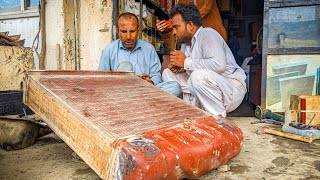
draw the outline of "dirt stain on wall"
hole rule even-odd
[[[22,88],[22,83],[26,76],[26,71],[34,69],[34,61],[32,52],[31,48],[26,48],[7,46],[0,46],[0,65],[1,69],[0,74],[0,89],[1,91],[12,90],[21,90]]]

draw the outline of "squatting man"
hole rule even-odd
[[[230,49],[220,34],[215,30],[208,27],[206,28],[202,27],[202,20],[199,12],[196,6],[192,3],[185,4],[179,3],[171,10],[170,15],[172,22],[174,36],[181,45],[181,49],[170,52],[170,63],[167,69],[164,70],[162,77],[165,82],[170,82],[175,81],[179,83],[181,87],[183,95],[183,99],[193,105],[197,106],[214,115],[220,114],[226,117],[226,113],[233,111],[241,104],[246,92],[246,86],[245,82],[246,76],[243,70],[238,66]]]

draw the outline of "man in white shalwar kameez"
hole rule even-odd
[[[226,113],[233,111],[241,104],[246,92],[246,86],[245,82],[246,76],[243,70],[238,66],[230,49],[218,32],[211,28],[203,28],[200,14],[196,6],[192,4],[177,4],[170,14],[172,19],[173,33],[178,42],[182,43],[180,51],[176,50],[170,53],[170,63],[167,69],[163,73],[163,81],[176,81],[180,84],[183,94],[183,99],[193,105],[197,106],[214,115],[221,115],[226,116]]]

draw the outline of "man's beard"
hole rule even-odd
[[[133,50],[136,45],[136,40],[123,40],[122,43],[125,48]],[[127,44],[128,43],[130,44]]]
[[[186,30],[188,29],[185,29],[185,32],[181,38],[179,39],[178,40],[179,43],[183,43],[186,44],[191,43],[192,35],[191,33]]]

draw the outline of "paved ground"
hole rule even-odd
[[[251,117],[247,117],[236,118],[230,118],[244,131],[244,143],[241,153],[235,158],[227,163],[232,168],[227,172],[222,172],[213,170],[199,179],[278,179],[320,179],[320,140],[315,141],[310,144],[291,140],[266,134],[258,135],[255,130],[262,124],[249,124],[257,119]],[[73,151],[59,138],[53,132],[41,138],[32,146],[21,150],[9,151],[0,150],[0,179],[10,180],[13,179],[34,180],[38,179],[53,180],[62,179],[66,180],[89,179],[100,179],[85,163],[73,155]]]

